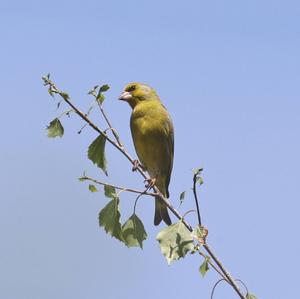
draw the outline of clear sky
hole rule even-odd
[[[175,125],[175,162],[170,188],[172,202],[178,207],[180,192],[191,188],[192,168],[203,166],[205,183],[200,191],[202,217],[209,230],[208,242],[232,274],[243,280],[260,299],[276,299],[295,298],[299,285],[300,249],[299,235],[300,103],[300,6],[299,1],[286,0],[218,1],[89,1],[2,1],[0,5],[0,76],[2,105],[0,123],[2,131],[0,163],[1,198],[0,203],[0,298],[13,299],[174,298],[208,298],[217,276],[212,270],[203,281],[198,272],[201,258],[192,256],[168,266],[155,240],[159,228],[153,226],[153,202],[147,198],[139,202],[138,213],[143,220],[149,236],[143,250],[127,248],[107,235],[98,226],[97,214],[107,201],[101,193],[92,194],[76,179],[84,172],[104,180],[103,174],[86,158],[87,147],[96,135],[87,129],[80,136],[76,133],[83,124],[75,116],[62,120],[65,126],[65,138],[50,141],[46,136],[45,127],[56,116],[55,103],[42,85],[41,76],[49,72],[61,89],[68,91],[78,106],[85,111],[92,100],[86,94],[93,85],[107,83],[111,86],[105,107],[128,149],[134,154],[129,127],[130,107],[116,99],[126,83],[133,81],[145,82],[154,87],[171,114]],[[112,148],[108,146],[109,182],[141,189],[142,182],[139,176],[130,172],[130,165]],[[121,201],[124,221],[131,214],[134,196],[123,194]],[[228,286],[217,289],[216,298],[236,298]],[[194,206],[190,192],[182,208],[183,212]],[[92,116],[100,126],[104,123],[95,111]]]

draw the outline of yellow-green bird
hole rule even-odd
[[[145,84],[137,83],[130,83],[125,88],[119,99],[128,102],[132,109],[130,124],[132,136],[136,152],[140,161],[149,174],[152,180],[164,196],[168,198],[169,194],[168,189],[173,165],[174,149],[174,131],[172,121],[168,112],[161,102],[159,97],[154,89]],[[169,216],[167,208],[163,202],[157,197],[155,200],[155,211],[154,224],[159,225],[162,220],[168,225],[171,225],[171,220]]]

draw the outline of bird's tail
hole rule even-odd
[[[162,220],[168,225],[170,225],[172,224],[168,211],[167,206],[163,203],[159,197],[156,197],[155,200],[155,212],[154,221],[154,225],[159,225]]]

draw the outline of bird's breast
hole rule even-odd
[[[139,159],[148,171],[151,177],[156,177],[160,175],[165,172],[163,166],[167,158],[166,139],[158,120],[154,119],[150,116],[145,115],[141,116],[137,117],[132,116],[131,123],[131,129],[134,145]]]

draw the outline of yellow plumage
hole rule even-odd
[[[127,85],[120,99],[127,101],[133,109],[130,122],[132,137],[139,160],[147,171],[152,179],[155,179],[155,183],[158,188],[165,197],[169,197],[169,193],[168,189],[173,165],[174,147],[174,133],[172,121],[166,109],[162,104],[155,91],[147,85],[138,83],[132,83]],[[166,224],[170,225],[171,221],[166,207],[157,197],[156,199],[154,224],[157,225],[163,220]]]

